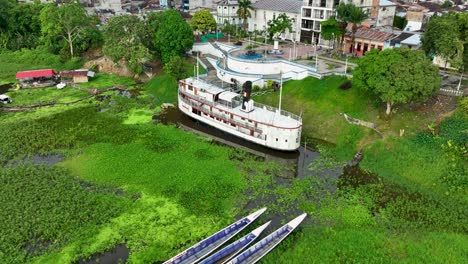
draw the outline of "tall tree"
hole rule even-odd
[[[105,42],[103,49],[103,53],[115,62],[122,60],[128,63],[130,70],[135,73],[141,73],[142,69],[141,64],[144,60],[149,59],[150,55],[148,49],[145,45],[143,36],[146,36],[146,28],[144,22],[134,15],[124,15],[120,16],[115,16],[110,19],[108,24],[103,28]]]
[[[190,21],[190,24],[194,30],[197,30],[206,33],[207,31],[211,31],[215,29],[216,29],[216,22],[212,14],[207,10],[201,10],[196,12]]]
[[[350,9],[350,5],[352,5],[353,4],[348,4],[340,3],[336,8],[337,17],[336,18],[339,23],[340,31],[341,31],[339,45],[341,48],[343,45],[344,39],[348,22],[349,13]]]
[[[468,14],[464,13],[462,14],[449,14],[441,16],[433,16],[429,21],[422,39],[422,47],[427,55],[439,55],[446,61],[446,66],[449,61],[453,67],[458,67],[467,63],[466,57],[468,52],[465,48],[467,45],[468,18]]]
[[[51,44],[51,41],[55,38],[62,38],[68,44],[70,57],[75,56],[74,45],[78,38],[80,38],[84,30],[91,27],[95,27],[95,23],[93,26],[93,20],[88,17],[86,11],[82,5],[78,3],[72,3],[68,4],[65,4],[59,7],[54,4],[48,4],[42,9],[40,14],[41,30],[46,44]]]
[[[336,9],[337,11],[337,18],[340,23],[340,27],[342,34],[340,45],[344,44],[343,43],[345,34],[346,34],[346,30],[348,23],[352,24],[352,45],[351,52],[354,48],[355,34],[360,25],[364,20],[368,18],[368,14],[365,13],[362,8],[358,7],[353,4],[349,3],[349,4],[340,3]]]
[[[393,105],[399,103],[407,103],[413,101],[425,101],[436,92],[440,88],[441,80],[436,66],[431,63],[424,55],[422,51],[416,51],[405,48],[394,48],[381,51],[374,49],[369,52],[359,60],[358,66],[353,72],[353,82],[355,86],[364,90],[368,91],[377,96],[387,105],[386,114],[390,114]]]
[[[240,0],[238,3],[238,7],[237,14],[239,18],[243,19],[243,26],[244,30],[247,30],[248,25],[247,22],[247,18],[250,18],[251,16],[251,11],[255,10],[254,9],[252,2],[249,0]]]
[[[332,16],[327,20],[323,21],[320,23],[321,27],[321,38],[325,40],[333,41],[333,48],[335,48],[336,41],[340,39],[342,33],[339,22],[338,22],[334,16]]]
[[[446,68],[448,61],[455,67],[460,66],[462,59],[464,39],[460,39],[462,38],[456,14],[449,14],[449,15],[437,16],[432,17],[427,24],[426,29],[422,38],[422,47],[427,54],[438,55],[444,59]]]
[[[276,17],[271,20],[268,21],[267,26],[268,24],[268,29],[267,29],[270,39],[273,38],[274,35],[279,34],[284,34],[287,30],[292,33],[292,24],[294,21],[294,19],[289,17],[284,13],[281,13]]]
[[[39,45],[39,39],[41,31],[39,16],[41,10],[44,5],[38,2],[30,3],[17,3],[16,1],[6,0],[0,0],[0,37],[2,40],[1,46],[9,49],[16,50],[23,48],[33,48]]]
[[[350,5],[349,8],[349,14],[347,20],[348,23],[352,23],[352,27],[351,29],[352,35],[352,39],[351,44],[352,42],[351,52],[353,52],[354,51],[355,35],[356,32],[362,22],[368,18],[368,14],[363,11],[363,9],[354,5]]]
[[[155,35],[154,44],[157,49],[158,54],[161,58],[164,63],[168,63],[172,56],[180,56],[192,48],[194,40],[192,28],[187,24],[178,11],[171,9],[164,12],[162,17],[160,26]]]

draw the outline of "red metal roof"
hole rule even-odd
[[[16,77],[16,79],[30,78],[45,77],[50,77],[54,75],[55,75],[55,73],[53,69],[43,69],[39,70],[25,71],[17,72]]]

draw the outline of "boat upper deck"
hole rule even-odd
[[[204,104],[210,105],[219,108],[220,110],[228,112],[245,119],[250,120],[280,128],[289,129],[298,128],[302,126],[302,121],[301,117],[286,111],[280,110],[277,108],[254,102],[254,110],[250,112],[241,111],[241,101],[236,99],[232,93],[214,85],[194,78],[189,78],[181,81],[182,84],[186,84],[199,89],[199,92],[211,94],[216,96],[220,99],[227,98],[231,98],[230,102],[222,100],[216,100],[212,101],[208,100],[199,93],[197,95],[184,91],[183,87],[179,85],[179,90],[187,96]]]

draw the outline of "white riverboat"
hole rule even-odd
[[[196,78],[189,78],[179,81],[178,96],[178,107],[185,114],[193,118],[223,131],[252,142],[274,149],[286,151],[292,151],[299,148],[302,126],[302,119],[298,116],[280,109],[257,103],[250,98],[252,83],[248,81],[243,86],[242,98],[236,93],[224,90],[219,87],[204,81],[195,77]]]

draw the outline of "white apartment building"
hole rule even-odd
[[[320,34],[321,30],[320,22],[327,20],[332,16],[335,16],[335,7],[340,4],[340,0],[303,0],[303,4],[301,12],[302,15],[301,20],[301,24],[300,41],[307,43],[314,43],[320,45],[328,45],[328,42],[324,41],[320,38]]]
[[[217,5],[217,9],[214,17],[218,25],[222,25],[226,22],[228,22],[233,25],[238,25],[242,23],[237,14],[238,8],[238,1],[236,0],[220,0]]]
[[[320,38],[321,29],[320,22],[327,20],[332,16],[336,16],[336,6],[342,3],[351,3],[362,8],[365,12],[369,13],[370,18],[362,24],[369,27],[392,26],[395,13],[396,6],[393,2],[386,0],[303,0],[301,24],[301,42],[308,42],[323,46],[329,46],[329,42]]]
[[[292,27],[292,32],[288,31],[281,36],[282,39],[300,41],[301,25],[301,14],[302,0],[259,0],[252,5],[255,9],[252,13],[251,18],[248,19],[248,31],[252,32],[255,30],[265,30],[268,26],[268,22],[280,14],[284,13],[290,18],[294,20]]]

